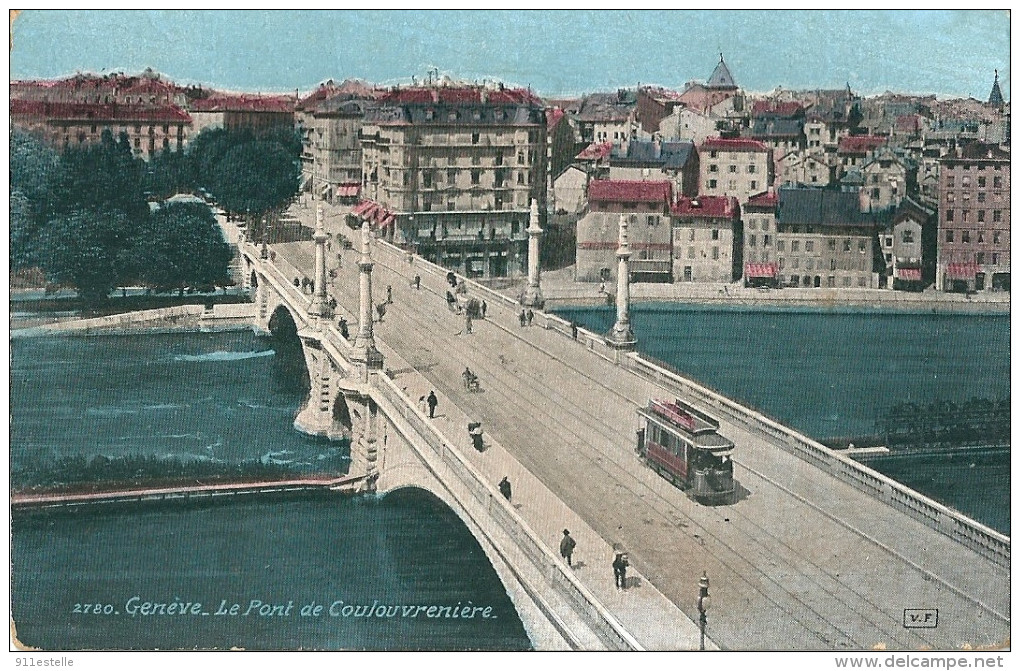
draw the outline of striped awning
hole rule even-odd
[[[358,197],[361,188],[360,184],[342,184],[336,187],[336,197],[347,198]]]
[[[775,278],[777,275],[777,268],[775,264],[761,264],[749,263],[745,265],[745,276],[749,278]]]
[[[955,279],[962,280],[973,279],[976,275],[979,269],[977,264],[969,263],[950,263],[946,265],[946,276],[950,279]]]
[[[902,280],[915,281],[921,281],[921,270],[914,268],[897,268],[897,277]]]

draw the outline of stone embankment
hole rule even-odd
[[[123,313],[99,317],[67,320],[25,328],[12,328],[11,338],[121,332],[140,330],[150,331],[155,330],[224,330],[251,326],[255,308],[253,303],[236,303],[232,304],[217,304],[207,308],[201,305],[187,305]]]

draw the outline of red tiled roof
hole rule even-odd
[[[754,152],[766,152],[770,150],[765,144],[759,141],[746,138],[732,138],[710,137],[705,140],[699,150],[747,151]]]
[[[838,146],[838,153],[866,153],[886,143],[888,138],[880,136],[846,136],[840,139]]]
[[[565,112],[561,109],[557,107],[554,107],[547,110],[546,114],[547,124],[547,130],[552,131],[556,126],[565,116]]]
[[[672,193],[671,182],[665,181],[609,180],[593,180],[588,187],[588,202],[598,201],[619,202],[670,202]]]
[[[201,112],[263,112],[290,113],[294,111],[294,100],[285,96],[253,96],[245,94],[235,96],[218,96],[195,100],[191,106],[192,111]]]
[[[672,208],[671,213],[675,216],[689,216],[723,218],[734,218],[739,217],[739,205],[737,199],[731,196],[700,196],[693,198],[680,196]]]
[[[528,90],[511,88],[493,89],[470,86],[440,86],[438,87],[423,87],[395,88],[380,98],[382,103],[401,104],[442,103],[455,105],[472,104],[540,104],[540,100]]]
[[[606,158],[610,155],[613,147],[613,142],[605,142],[600,144],[593,143],[576,155],[576,160],[596,160]]]
[[[52,103],[40,101],[10,100],[10,115],[33,116],[56,120],[141,121],[170,121],[191,123],[191,116],[179,107],[173,105],[151,106],[106,104],[66,103]]]
[[[909,115],[902,115],[896,118],[896,129],[901,132],[914,133],[918,132],[920,129],[920,116],[915,114]]]
[[[775,208],[779,202],[778,193],[774,191],[770,192],[766,191],[751,196],[747,201],[746,206],[751,207],[756,207]]]
[[[803,112],[803,106],[798,102],[780,102],[768,100],[759,100],[754,103],[751,112],[752,116],[778,116],[791,117]]]

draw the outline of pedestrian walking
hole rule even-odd
[[[387,292],[387,298],[386,302],[387,304],[391,304],[393,303],[392,294],[392,287],[391,285],[387,285],[386,294]]]
[[[431,390],[429,394],[426,402],[428,406],[429,410],[429,417],[434,418],[435,410],[438,404],[438,400],[435,394],[435,390]]]
[[[301,284],[299,278],[295,277],[293,281],[294,287],[297,288],[301,288]]]
[[[348,324],[345,317],[340,317],[338,324],[338,329],[341,335],[345,340],[349,340],[349,336],[350,337]]]
[[[576,341],[578,337],[578,326],[577,322],[572,321],[570,325],[571,325],[572,337]]]
[[[472,319],[470,311],[465,311],[465,334],[472,334]]]
[[[601,282],[600,284],[599,291],[600,294],[605,294],[606,292],[605,286],[605,282]]]
[[[414,285],[416,289],[416,290],[420,290],[421,279],[420,275],[416,274],[414,278]]]
[[[617,550],[614,560],[612,564],[614,575],[615,584],[618,589],[626,589],[626,573],[629,563],[626,553]]]
[[[504,476],[498,485],[498,489],[507,501],[510,501],[512,496],[512,489],[511,485],[508,480],[507,476]]]
[[[568,566],[572,566],[572,553],[576,545],[576,541],[570,534],[569,529],[563,529],[563,537],[560,543],[560,555],[567,561]]]
[[[519,316],[520,326],[523,327],[526,325],[526,313],[524,309],[521,309]]]
[[[456,275],[450,270],[447,274],[446,278],[451,287],[456,287],[457,282],[456,281]]]
[[[481,316],[483,319],[486,317],[487,305],[486,301],[483,299],[481,303]]]
[[[383,318],[386,312],[386,303],[381,303],[376,305],[376,310],[378,314],[378,322],[381,323],[383,322]]]
[[[534,315],[533,311],[529,308],[526,314],[527,326],[532,326]]]
[[[427,404],[425,395],[420,395],[418,402],[418,406],[422,413],[427,412]]]

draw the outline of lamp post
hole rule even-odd
[[[709,580],[707,576],[707,572],[704,572],[699,581],[699,594],[697,602],[697,607],[699,612],[700,636],[700,650],[705,651],[705,634],[707,623],[707,611],[710,609],[711,601],[709,594]]]

